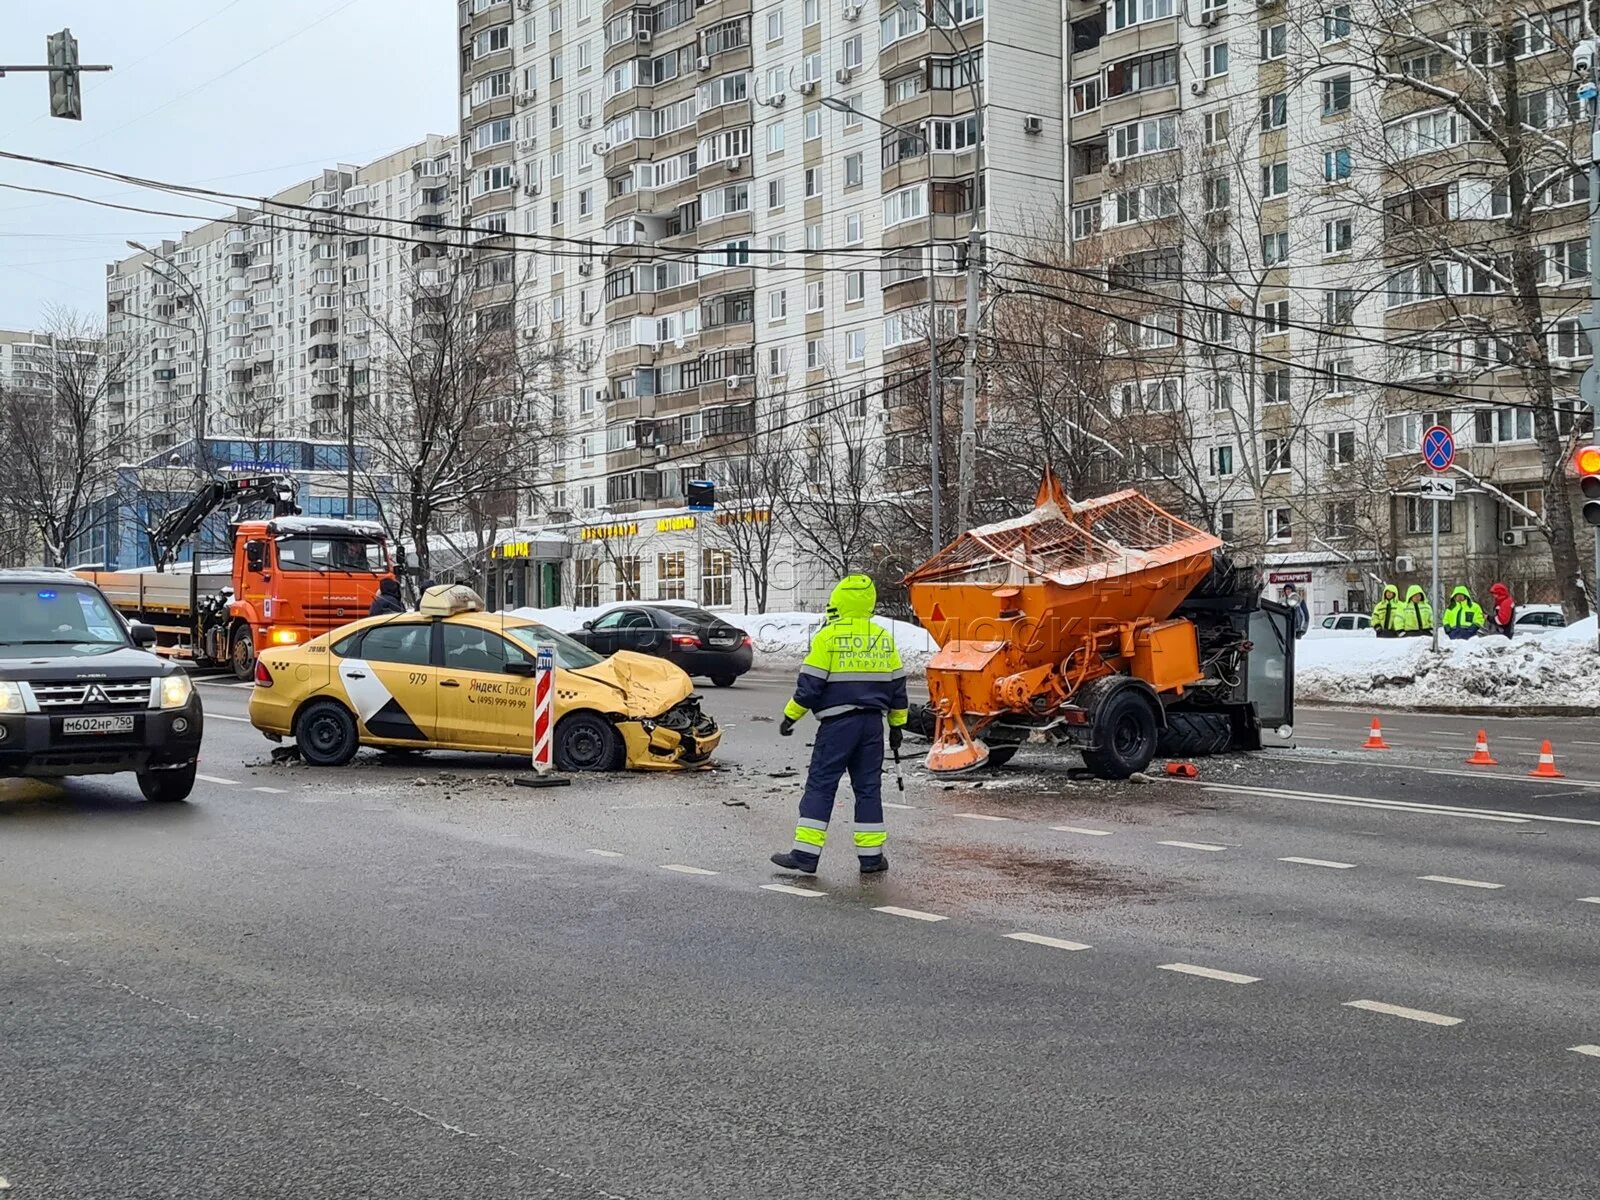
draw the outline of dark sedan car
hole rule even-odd
[[[716,687],[728,687],[751,668],[753,659],[752,641],[745,631],[702,609],[640,603],[617,607],[586,623],[572,637],[604,656],[626,650],[665,658],[690,675],[709,678]]]

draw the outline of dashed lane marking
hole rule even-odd
[[[713,876],[719,872],[689,865],[679,864],[661,864],[661,869],[690,875],[703,876]]]
[[[1375,769],[1419,772],[1443,777],[1469,779],[1480,781],[1489,780],[1521,784],[1535,784],[1537,779],[1526,775],[1501,772],[1472,771],[1428,766],[1386,760],[1382,762],[1363,760],[1361,765]],[[1293,753],[1287,750],[1274,750],[1274,759],[1328,766],[1328,760]],[[1600,821],[1527,814],[1520,819],[1544,820],[1563,823],[1600,826]],[[1600,780],[1568,778],[1565,786],[1590,790],[1600,790]],[[1452,810],[1447,806],[1429,805],[1418,802],[1406,802],[1421,810],[1444,812],[1473,812],[1479,810]],[[1226,790],[1230,785],[1216,784],[1201,784],[1197,786]],[[1518,815],[1500,813],[1496,810],[1487,810],[1507,817]],[[1283,789],[1259,789],[1270,792],[1275,790],[1282,794]]]
[[[205,720],[213,720],[213,719],[243,723],[251,723],[249,718],[213,712],[207,712],[203,715]]]
[[[268,786],[255,786],[250,789],[259,793],[279,795],[286,794],[286,789],[277,788]]]
[[[1600,1058],[1600,1045],[1590,1045],[1586,1044],[1569,1047],[1569,1051],[1592,1057]]]
[[[788,895],[807,897],[816,897],[825,896],[827,893],[818,890],[781,883],[760,884],[761,889]]]
[[[947,920],[946,916],[895,906],[879,906],[874,908],[875,911],[895,916],[927,922],[941,922]]]
[[[1227,849],[1225,845],[1172,840],[1173,841],[1161,841],[1157,844],[1171,847],[1210,852],[1219,852]]]
[[[1288,863],[1335,869],[1351,869],[1356,865],[1351,863],[1305,857],[1287,856],[1279,859],[1278,861]]]
[[[1014,932],[1002,935],[1011,940],[1044,946],[1067,951],[1079,951],[1091,949],[1089,945],[1068,940],[1027,932]]]
[[[959,818],[981,821],[996,822],[1001,822],[1012,821],[1009,817],[994,815],[969,812],[961,812],[953,815]]]
[[[916,806],[900,803],[889,802],[885,801],[882,806],[889,809],[902,810],[910,811],[915,810]]]
[[[1454,1026],[1463,1023],[1462,1019],[1441,1014],[1387,1003],[1379,1001],[1362,999],[1345,1002],[1344,1006],[1441,1026]]]
[[[597,856],[609,858],[620,858],[624,856],[621,852],[606,849],[592,848],[588,848],[586,852]]]
[[[194,777],[198,780],[213,784],[231,786],[237,786],[239,781],[220,777],[197,773]]]
[[[1491,810],[1460,809],[1409,801],[1393,801],[1341,795],[1304,792],[1288,789],[1254,787],[1242,785],[1203,783],[1187,785],[1214,792],[1301,801],[1322,804],[1384,810],[1415,815],[1425,815],[1503,823],[1528,823],[1535,821],[1600,826],[1600,821],[1553,817],[1540,814],[1521,815]]]
[[[1090,836],[1110,836],[1116,831],[1084,827],[1063,825],[1061,826],[1051,826],[1051,830]]]
[[[1247,984],[1260,982],[1259,978],[1238,973],[1179,962],[1163,964],[1157,968],[1162,970],[1236,984]]]
[[[1437,875],[1426,875],[1417,878],[1423,881],[1487,890],[1497,890],[1503,888],[1501,884],[1483,881]]]
[[[1600,905],[1600,896],[1592,896],[1590,897],[1586,897],[1580,898],[1580,902],[1595,904]]]

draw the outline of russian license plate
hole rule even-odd
[[[124,715],[105,715],[70,717],[64,718],[62,722],[62,733],[68,735],[89,735],[133,732],[134,726],[134,717],[131,713]]]

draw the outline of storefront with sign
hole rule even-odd
[[[1274,600],[1282,600],[1285,588],[1292,587],[1307,602],[1313,622],[1324,616],[1348,611],[1367,612],[1375,601],[1373,563],[1334,557],[1324,552],[1292,552],[1266,555],[1262,572],[1265,596]]]
[[[571,603],[563,586],[565,566],[572,554],[572,546],[566,534],[558,531],[544,530],[538,532],[516,531],[491,548],[488,566],[488,593],[485,598],[490,609],[498,611],[524,607],[554,607]]]

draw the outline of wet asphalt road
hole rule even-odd
[[[1600,1056],[1600,721],[1502,722],[1384,715],[1390,752],[1359,752],[1369,713],[1302,712],[1297,751],[1206,761],[1198,781],[1104,784],[1071,778],[1069,757],[1031,748],[995,776],[947,784],[910,767],[903,798],[890,777],[891,874],[863,882],[849,861],[848,824],[801,893],[765,859],[788,841],[807,737],[775,735],[787,678],[774,673],[706,697],[730,732],[714,774],[615,778],[533,793],[504,782],[518,764],[439,755],[400,768],[365,759],[338,772],[266,765],[267,744],[243,722],[247,691],[208,683],[207,776],[191,805],[170,810],[137,803],[130,779],[0,787],[0,1174],[20,1197],[653,1197],[862,1196],[1594,1197],[1600,1184],[1593,1148]],[[1538,740],[1549,735],[1567,780],[1527,780]],[[1502,766],[1470,770],[1460,763],[1482,725]]]

